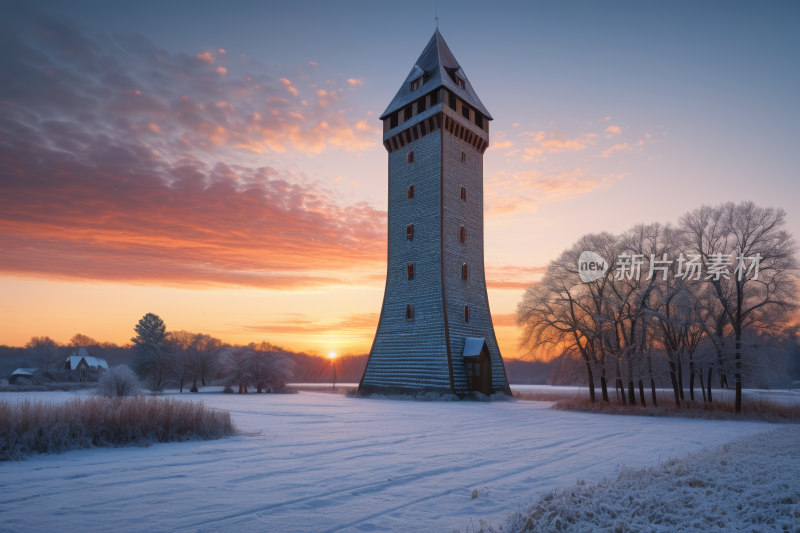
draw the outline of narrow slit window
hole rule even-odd
[[[470,310],[468,305],[465,305],[464,312],[464,316],[465,322],[469,322],[469,320]]]
[[[482,129],[484,128],[483,120],[483,116],[480,112],[479,114],[476,110],[476,121],[475,121],[477,126]]]
[[[466,238],[466,231],[464,226],[462,225],[460,228],[460,242],[464,243]],[[413,233],[413,229],[412,227],[412,231]]]
[[[396,112],[390,116],[390,129],[396,128],[398,125],[398,113]]]
[[[462,279],[464,280],[468,279],[468,266],[465,262],[462,266]]]
[[[413,280],[414,278],[415,273],[414,268],[414,263],[408,263],[407,266],[407,279],[409,280]]]
[[[423,112],[426,108],[426,98],[423,97],[423,98],[418,101],[418,114]]]
[[[439,90],[432,92],[430,96],[430,103],[431,107],[435,105],[439,102]]]
[[[409,240],[413,239],[414,231],[414,226],[415,225],[411,224],[407,226],[407,239]]]
[[[463,116],[469,120],[470,116],[470,108],[462,103],[462,116]]]
[[[408,199],[413,199],[414,197],[415,192],[415,188],[413,184],[408,187],[407,196]]]
[[[461,187],[461,199],[465,201],[466,201],[466,189],[465,187]]]
[[[461,162],[464,163],[466,162],[466,157],[465,152],[462,152],[461,157]]]
[[[414,162],[414,151],[409,151],[407,157],[407,163],[410,164]]]
[[[406,320],[410,320],[414,318],[414,306],[410,304],[407,304],[406,309]]]

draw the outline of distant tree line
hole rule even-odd
[[[136,335],[131,339],[134,351],[132,366],[137,375],[154,391],[160,391],[169,381],[177,384],[181,393],[186,386],[192,392],[198,392],[198,385],[223,384],[227,387],[236,387],[240,393],[245,393],[252,387],[259,393],[277,391],[285,387],[287,381],[293,378],[295,365],[289,353],[281,348],[266,342],[249,344],[245,346],[229,345],[210,335],[185,331],[167,331],[166,324],[158,315],[149,312],[134,327]]]
[[[517,323],[523,330],[521,344],[537,357],[558,357],[556,372],[581,376],[588,382],[591,401],[596,401],[595,387],[599,379],[602,401],[609,402],[608,387],[611,380],[623,403],[637,404],[646,405],[645,382],[651,390],[650,401],[657,404],[656,379],[667,378],[673,390],[675,403],[679,408],[684,399],[684,367],[688,366],[690,400],[695,400],[695,387],[699,383],[704,403],[713,401],[712,375],[718,376],[722,387],[735,387],[735,411],[740,412],[743,383],[760,388],[786,385],[800,369],[797,325],[792,322],[798,307],[798,281],[797,242],[785,229],[785,211],[759,207],[751,202],[702,207],[682,216],[677,226],[657,224],[637,225],[622,234],[599,233],[585,235],[549,264],[542,281],[526,291],[517,309]],[[608,263],[591,266],[595,279],[588,281],[580,279],[588,265],[578,265],[583,252],[592,252]]]

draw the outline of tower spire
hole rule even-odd
[[[438,19],[439,21],[438,14],[438,5],[436,8],[436,14],[435,19],[436,23],[436,27],[438,30]]]

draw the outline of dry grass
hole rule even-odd
[[[512,389],[512,394],[515,399],[529,401],[560,401],[572,398],[578,396],[574,391],[540,391],[536,390],[530,391],[521,391]]]
[[[609,414],[647,416],[697,418],[720,420],[725,419],[738,419],[785,423],[800,423],[800,404],[790,403],[783,403],[766,400],[752,400],[744,399],[742,405],[742,413],[738,415],[734,413],[734,403],[716,401],[708,403],[687,400],[683,401],[681,408],[677,408],[673,402],[667,403],[659,403],[658,407],[625,406],[615,401],[608,403],[600,401],[593,404],[586,398],[573,398],[558,400],[553,407],[557,409],[573,411]]]
[[[0,400],[0,460],[18,460],[35,453],[59,453],[67,450],[97,447],[114,447],[130,445],[146,446],[160,442],[213,439],[236,433],[229,411],[209,409],[200,403],[152,397],[138,397],[130,398],[80,397],[61,402]]]
[[[293,385],[292,389],[296,391],[317,392],[333,394],[346,395],[352,395],[351,392],[353,392],[357,389],[353,387],[336,386],[338,387],[334,388],[331,386],[313,386]]]

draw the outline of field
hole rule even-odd
[[[593,483],[617,475],[622,467],[640,467],[698,451],[777,427],[767,423],[598,415],[551,410],[549,402],[513,401],[485,403],[463,402],[441,403],[363,399],[307,391],[291,395],[221,394],[211,387],[198,394],[173,395],[188,401],[201,399],[210,407],[230,410],[241,435],[214,441],[158,444],[146,449],[134,447],[75,451],[0,465],[0,531],[106,531],[111,523],[115,531],[227,531],[248,529],[258,531],[464,531],[480,518],[496,526],[539,493],[574,484],[578,478]],[[8,394],[4,397],[66,399],[75,393],[48,392]],[[479,498],[471,499],[472,490],[478,489]]]

